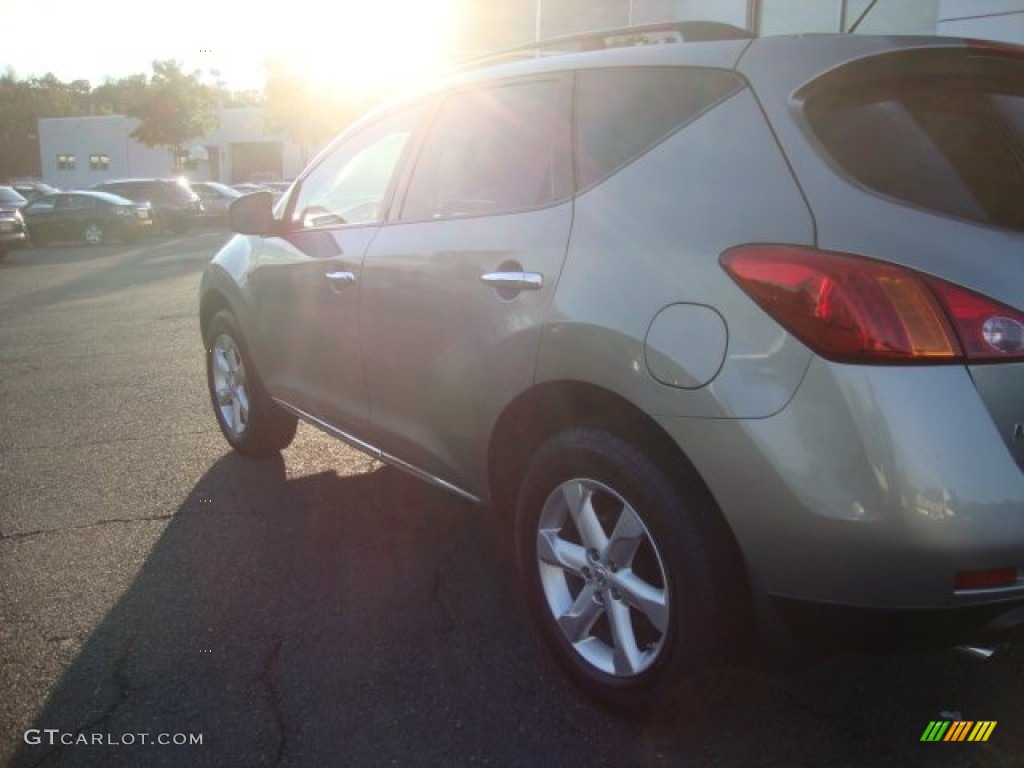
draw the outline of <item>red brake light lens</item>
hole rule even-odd
[[[954,586],[956,590],[971,590],[1001,588],[1015,585],[1017,581],[1017,570],[1013,568],[1002,568],[984,571],[958,572],[955,576]]]
[[[780,324],[821,356],[840,362],[875,363],[937,363],[1024,360],[1024,314],[955,285],[925,276],[903,267],[866,258],[789,245],[755,245],[736,247],[722,254],[721,264],[738,285]]]

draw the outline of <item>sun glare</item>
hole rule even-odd
[[[375,2],[353,2],[316,5],[302,12],[299,26],[278,49],[279,55],[298,72],[321,84],[362,93],[410,86],[443,70],[448,63],[453,23],[450,0],[379,0]]]
[[[150,73],[152,60],[173,59],[181,62],[187,71],[197,70],[235,90],[262,89],[267,60],[280,59],[296,72],[330,86],[361,92],[408,87],[446,67],[456,28],[456,0],[308,0],[285,6],[251,6],[241,13],[237,4],[192,0],[178,0],[175,13],[163,15],[157,23],[112,36],[99,47],[81,37],[81,31],[95,24],[95,4],[66,4],[50,0],[18,5],[19,20],[24,13],[24,28],[49,28],[49,17],[62,17],[63,23],[52,29],[44,47],[31,35],[9,39],[0,53],[0,66],[13,65],[19,76],[41,75],[50,70],[63,80],[89,79],[95,87],[105,78]],[[105,18],[128,18],[139,11],[133,0],[95,0]],[[0,10],[11,1],[0,0]]]
[[[241,13],[237,4],[201,0],[178,0],[177,12],[162,17],[159,24],[114,36],[98,47],[81,39],[81,31],[94,23],[92,4],[59,4],[59,14],[54,0],[42,0],[17,7],[25,16],[26,29],[47,27],[47,16],[67,16],[64,23],[53,28],[45,46],[30,36],[8,40],[0,54],[0,68],[12,65],[20,77],[52,72],[62,80],[88,79],[96,86],[105,78],[150,73],[153,60],[170,58],[180,61],[187,72],[196,70],[234,90],[262,89],[267,59],[281,58],[297,73],[328,85],[363,92],[409,86],[442,70],[450,56],[458,22],[456,8],[465,0],[311,0],[284,6],[251,6]],[[137,12],[137,4],[127,0],[96,0],[105,17],[127,17]],[[0,9],[9,1],[0,0]]]

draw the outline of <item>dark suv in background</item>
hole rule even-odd
[[[156,232],[170,231],[176,233],[181,233],[189,230],[204,212],[200,199],[191,188],[186,179],[128,179],[124,180],[111,180],[95,185],[93,189],[117,195],[136,202],[150,202]]]

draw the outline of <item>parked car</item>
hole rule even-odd
[[[268,182],[263,186],[278,197],[287,193],[293,182],[291,181],[278,181],[274,182]]]
[[[1,256],[25,243],[27,237],[23,218],[19,210],[26,204],[25,199],[10,187],[0,185],[0,256]]]
[[[183,233],[192,227],[203,213],[203,208],[199,198],[184,178],[173,179],[137,179],[111,180],[95,185],[93,189],[121,196],[133,201],[150,203],[154,222],[153,227],[156,232],[164,232]]]
[[[266,186],[250,183],[239,183],[231,186],[231,188],[243,194],[250,194],[262,191],[269,191]]]
[[[243,183],[233,185],[231,188],[243,194],[250,194],[263,191],[270,192],[275,200],[280,199],[284,193],[279,186],[268,184]]]
[[[228,443],[244,455],[272,455],[293,441],[297,418],[470,501],[495,508],[508,528],[530,611],[549,649],[574,681],[602,703],[632,712],[670,706],[694,671],[747,644],[834,641],[858,646],[987,641],[1024,621],[1024,48],[943,38],[812,36],[756,39],[680,24],[684,40],[695,27],[704,41],[625,48],[584,42],[588,50],[470,68],[416,97],[374,112],[343,133],[298,180],[276,210],[269,194],[253,194],[233,204],[229,218],[237,233],[203,272],[199,311],[213,412]]]
[[[118,239],[124,242],[132,242],[154,227],[149,203],[137,203],[125,198],[103,192],[84,190],[72,192],[62,192],[44,195],[25,206],[22,210],[30,237],[34,244],[41,245],[53,240],[81,240],[89,245],[101,245],[112,239]]]
[[[191,182],[190,186],[199,197],[203,207],[203,215],[208,218],[220,220],[226,220],[228,208],[233,201],[241,197],[243,193],[218,182]]]
[[[19,193],[11,186],[0,186],[0,209],[14,209],[23,207],[27,202],[26,198]]]
[[[37,180],[18,180],[11,183],[12,188],[25,198],[26,201],[30,202],[40,196],[58,191],[57,188]]]

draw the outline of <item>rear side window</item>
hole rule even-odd
[[[936,66],[936,55],[902,56],[886,75],[875,66],[867,77],[829,78],[807,101],[804,114],[832,160],[848,175],[876,192],[938,212],[1024,232],[1024,82],[1024,62],[1018,59],[998,59],[961,53],[943,55],[941,68]]]
[[[627,68],[582,71],[578,74],[576,120],[577,127],[576,172],[577,187],[583,188],[607,176],[627,164],[712,106],[744,87],[744,81],[733,73],[724,70],[671,67]]]

